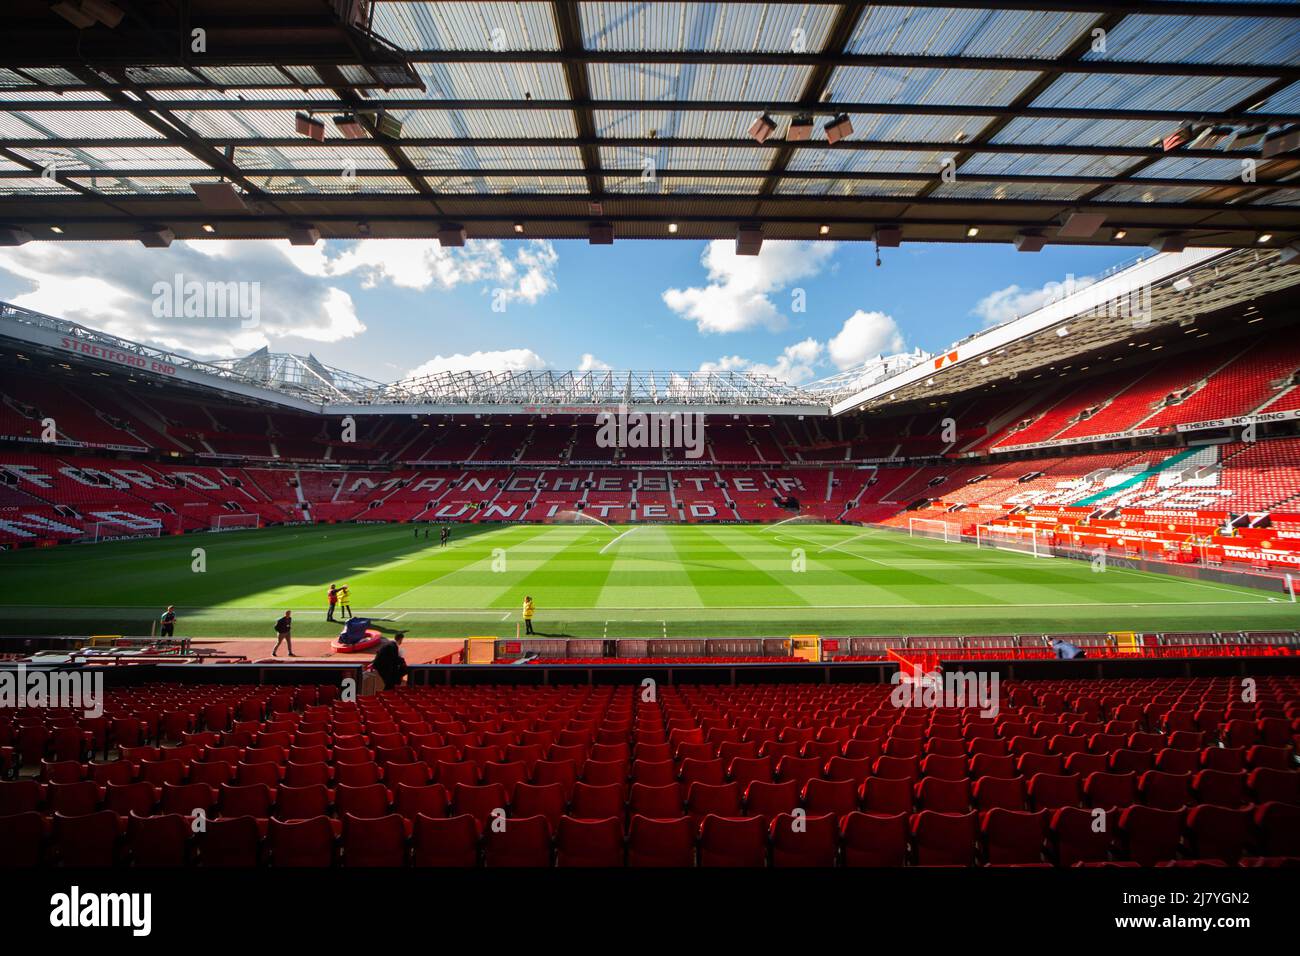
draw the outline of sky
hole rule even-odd
[[[1140,253],[1132,247],[1051,246],[1031,255],[1006,244],[910,244],[883,250],[878,268],[871,243],[766,241],[758,257],[736,256],[733,241],[629,240],[595,247],[583,241],[470,240],[461,248],[443,248],[434,240],[321,241],[313,247],[292,247],[286,242],[211,239],[149,250],[134,242],[37,242],[0,250],[0,299],[200,359],[231,358],[260,348],[313,355],[325,363],[383,382],[449,369],[755,370],[801,385],[875,357],[919,348],[932,353],[991,324],[1031,311],[1059,294],[1071,276],[1076,287]]]

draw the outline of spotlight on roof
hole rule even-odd
[[[333,117],[333,122],[336,128],[346,139],[360,139],[366,137],[366,131],[358,116],[354,114],[341,114]]]
[[[95,17],[81,7],[80,3],[75,0],[64,0],[51,6],[51,11],[64,19],[78,29],[84,29],[94,25],[96,21]]]
[[[109,28],[116,28],[121,22],[125,15],[124,11],[116,5],[108,0],[80,0],[81,9]]]
[[[202,231],[209,234],[213,234],[216,232],[216,228],[213,224],[207,223],[201,225]]]
[[[852,124],[847,114],[842,113],[826,123],[825,130],[829,144],[834,144],[852,135],[854,131]]]
[[[1128,231],[1123,228],[1118,228],[1114,230],[1112,237],[1115,240],[1123,240],[1128,235]]]
[[[174,230],[164,226],[151,226],[140,230],[136,235],[139,240],[146,248],[168,248],[171,244],[175,237]]]
[[[455,223],[444,223],[439,228],[438,237],[441,247],[463,247],[466,240],[466,231],[463,225]]]
[[[746,225],[738,227],[736,242],[736,255],[757,256],[761,251],[763,239],[760,226]]]
[[[1265,232],[1258,235],[1255,241],[1259,244],[1265,244],[1271,241],[1274,237],[1272,233]]]
[[[1240,128],[1234,131],[1226,147],[1230,149],[1252,149],[1258,147],[1263,143],[1268,132],[1268,128],[1265,124],[1251,127]]]
[[[969,226],[966,230],[965,234],[967,238],[974,238],[978,236],[980,231],[978,226]]]
[[[1178,233],[1166,233],[1158,236],[1150,243],[1150,247],[1161,253],[1180,253],[1186,248],[1186,236]]]
[[[295,129],[297,133],[314,139],[323,142],[325,137],[325,126],[323,122],[306,113],[298,112],[295,116]]]
[[[50,228],[53,233],[60,235],[64,234],[63,228],[57,225],[52,225]]]
[[[786,134],[786,140],[794,142],[799,141],[807,141],[811,139],[814,126],[813,116],[806,114],[802,114],[794,117],[790,124]]]
[[[1074,211],[1066,215],[1057,234],[1057,238],[1075,239],[1092,237],[1105,222],[1105,215],[1100,213],[1086,213]]]
[[[613,224],[609,222],[593,222],[589,224],[589,244],[613,244],[614,240],[614,233]]]
[[[1262,157],[1267,158],[1300,150],[1300,125],[1293,125],[1288,127],[1274,131],[1266,135],[1263,141],[1261,153]]]
[[[376,121],[376,130],[379,135],[392,139],[400,139],[403,131],[403,122],[388,112],[379,112]]]
[[[99,22],[110,28],[116,28],[124,17],[124,11],[107,0],[63,0],[51,6],[51,11],[79,29],[85,29]]]
[[[1193,279],[1189,276],[1182,276],[1173,282],[1172,287],[1179,292],[1185,292],[1193,287],[1194,283]]]
[[[1063,338],[1068,336],[1070,334],[1070,330],[1068,326],[1062,326],[1057,329],[1055,334],[1059,337]]]
[[[1046,242],[1046,237],[1038,230],[1027,230],[1018,233],[1013,241],[1017,250],[1021,252],[1040,252]]]
[[[671,234],[676,234],[678,231],[678,225],[675,221],[668,224],[668,232]]]
[[[901,228],[895,225],[876,225],[873,234],[877,246],[891,248],[900,246],[902,239]]]
[[[818,231],[819,235],[825,236],[830,233],[830,224],[820,224]]]
[[[32,237],[30,233],[23,229],[17,227],[7,226],[0,226],[0,246],[19,246],[31,241]]]
[[[1162,141],[1163,149],[1167,152],[1178,148],[1184,145],[1191,140],[1194,134],[1192,127],[1188,124],[1182,124],[1172,132],[1166,135]]]
[[[320,238],[319,229],[308,223],[291,223],[287,230],[287,237],[291,245],[298,246],[313,246]]]
[[[757,142],[763,143],[772,136],[776,129],[776,123],[769,115],[765,113],[756,118],[751,125],[748,131],[748,135]]]
[[[513,230],[516,234],[520,234],[524,233],[525,229],[523,222],[515,222],[513,225]]]
[[[190,183],[191,188],[200,203],[205,209],[221,212],[242,212],[247,211],[247,205],[241,195],[230,182],[218,182],[216,183]]]

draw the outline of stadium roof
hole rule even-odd
[[[1300,239],[1300,158],[1293,136],[1271,136],[1300,121],[1300,4],[1280,1],[953,0],[841,4],[366,0],[8,0],[0,21],[0,240],[244,237],[436,236],[590,238],[726,238],[756,226],[764,237],[1009,242],[1015,240],[1239,247]],[[843,114],[853,132],[832,145],[824,126]],[[790,138],[791,120],[805,115],[814,121],[805,141]],[[762,114],[775,126],[761,143],[748,130]]]

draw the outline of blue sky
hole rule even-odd
[[[132,243],[37,243],[0,251],[0,298],[129,337],[203,357],[230,357],[258,348],[313,353],[327,363],[388,382],[417,370],[478,367],[602,367],[646,369],[751,368],[800,382],[827,375],[883,351],[937,350],[991,322],[1024,313],[1045,301],[1070,274],[1080,282],[1136,255],[1133,248],[1049,246],[1039,254],[1020,254],[1007,244],[910,244],[882,251],[883,267],[876,268],[871,243],[766,243],[759,257],[736,257],[732,241],[623,241],[604,247],[577,241],[473,242],[454,250],[423,241],[323,242],[308,250],[277,242],[226,242],[211,240],[151,251]],[[187,282],[246,282],[259,288],[256,322],[227,314],[157,315],[158,290],[174,287],[177,273]]]

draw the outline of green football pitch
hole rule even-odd
[[[0,632],[7,634],[146,634],[164,605],[177,605],[179,635],[199,637],[266,637],[280,611],[294,609],[296,636],[333,636],[339,626],[325,622],[325,592],[332,582],[350,584],[354,613],[413,637],[515,636],[524,595],[534,597],[538,635],[587,638],[1040,633],[1055,631],[1272,629],[1300,625],[1300,606],[1273,592],[1110,567],[1099,573],[1086,561],[1051,559],[909,536],[885,529],[795,522],[781,525],[527,525],[454,527],[449,547],[414,535],[410,525],[349,525],[279,528],[0,553]]]

